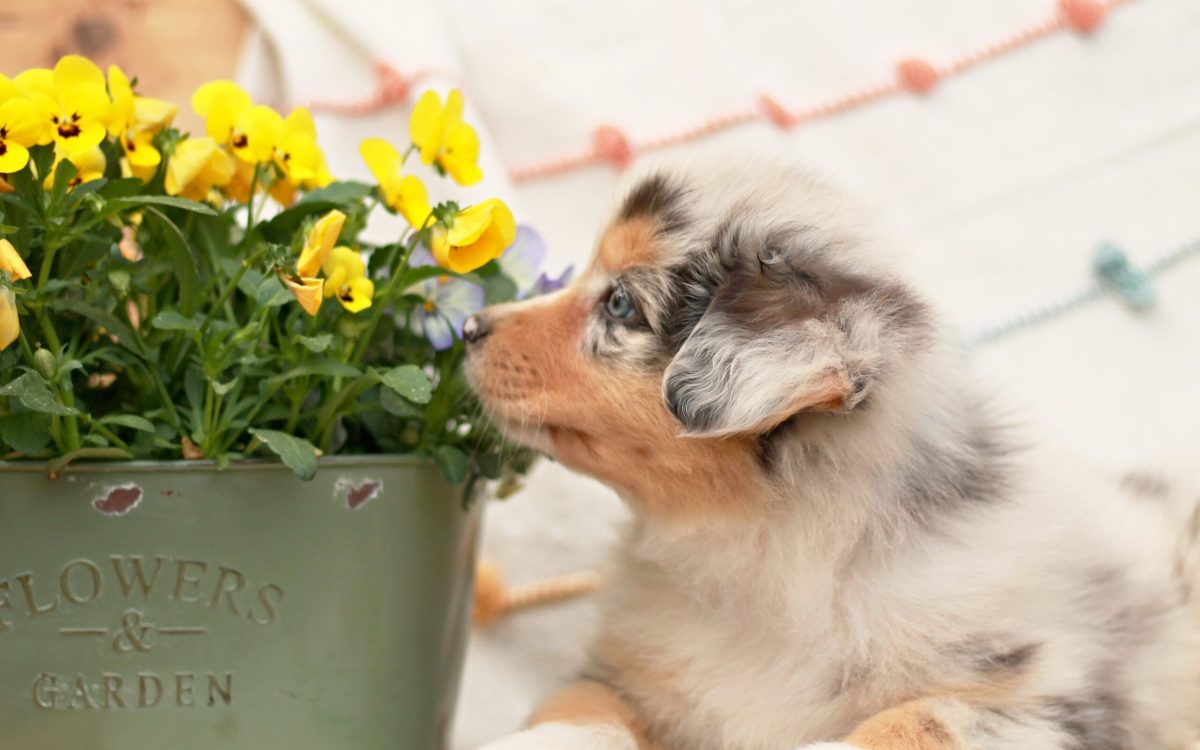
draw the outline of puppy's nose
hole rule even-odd
[[[486,317],[481,314],[476,314],[469,317],[465,322],[463,328],[463,335],[464,341],[468,344],[476,344],[488,336],[491,332],[491,327]]]

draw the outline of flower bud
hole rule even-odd
[[[104,211],[106,204],[105,199],[95,192],[89,192],[84,196],[83,201],[92,211],[98,214]]]
[[[57,363],[55,355],[48,350],[40,347],[33,355],[34,368],[47,380],[52,380],[55,376],[57,372]]]

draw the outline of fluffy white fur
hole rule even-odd
[[[524,335],[573,301],[510,306],[486,314],[495,332],[473,352],[469,370],[488,410],[519,439],[613,484],[635,513],[609,579],[595,656],[583,675],[608,687],[638,718],[626,731],[595,723],[542,725],[489,745],[487,750],[728,750],[978,748],[982,750],[1181,750],[1200,735],[1200,513],[1196,493],[1172,483],[1126,482],[1035,445],[1016,447],[990,437],[994,426],[963,372],[960,354],[949,337],[906,296],[854,213],[831,187],[800,173],[770,167],[721,165],[667,172],[671,195],[641,200],[652,212],[678,211],[673,229],[658,236],[657,265],[675,270],[717,246],[709,282],[692,280],[676,292],[712,300],[674,349],[669,343],[670,313],[688,300],[669,300],[666,281],[640,300],[648,324],[607,333],[614,325],[589,311],[578,341],[606,341],[570,353],[584,364],[546,366],[538,374],[539,394],[514,398],[504,362],[522,345],[505,327],[519,318]],[[680,450],[681,462],[695,439],[720,456],[767,446],[758,468],[731,492],[675,479],[676,506],[733,508],[736,512],[662,513],[631,475],[653,473],[633,460],[610,468],[596,449],[644,433],[663,415],[590,414],[587,400],[556,406],[554,377],[615,378],[632,368],[667,392],[668,407],[682,420],[656,453]],[[629,272],[597,264],[569,291],[577,310],[595,310],[605,289]],[[762,299],[800,305],[804,318],[792,320],[778,308],[748,312],[746,299],[724,301],[737,277],[765,285]],[[803,395],[832,372],[855,389],[838,392],[840,410],[809,410]],[[795,303],[788,271],[816,268],[811,302]],[[592,452],[578,459],[562,436],[563,426],[586,434]],[[746,434],[765,422],[770,435]]]

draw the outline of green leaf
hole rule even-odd
[[[41,376],[33,372],[27,372],[0,389],[0,396],[8,396],[17,398],[27,409],[37,412],[59,416],[71,416],[80,414],[78,410],[63,405],[58,402],[45,381]]]
[[[301,479],[307,481],[314,477],[318,468],[318,456],[317,449],[308,441],[283,432],[261,429],[251,429],[250,433],[263,442],[268,448],[279,456],[285,464]]]
[[[379,373],[381,382],[388,388],[414,403],[423,404],[429,403],[432,396],[432,384],[428,375],[416,365],[406,364]]]
[[[305,336],[297,336],[297,341],[306,348],[314,353],[321,353],[325,351],[332,345],[333,339],[333,335],[327,333],[311,337]]]
[[[380,405],[384,411],[394,416],[404,418],[418,418],[422,416],[422,411],[390,388],[382,388],[379,394]]]
[[[30,160],[34,166],[34,171],[37,175],[42,176],[49,174],[50,168],[54,161],[56,148],[53,144],[43,144],[29,149],[30,153]],[[22,174],[29,176],[29,172],[23,171]]]
[[[227,383],[221,383],[210,380],[214,392],[219,396],[226,396],[238,383],[239,378],[235,377]]]
[[[266,276],[260,281],[255,290],[256,304],[260,307],[275,307],[284,305],[294,298],[285,286],[274,276]]]
[[[10,193],[0,193],[0,203],[7,203],[17,207],[29,213],[36,213],[34,206],[24,197],[18,194]]]
[[[354,378],[359,376],[363,373],[356,368],[344,362],[328,358],[310,362],[268,379],[264,382],[269,385],[308,375],[320,375],[330,377]]]
[[[16,450],[26,454],[34,454],[44,448],[50,441],[49,420],[45,415],[34,412],[25,412],[17,414],[12,414],[0,417],[0,439]]]
[[[73,163],[68,159],[64,159],[60,161],[55,169],[53,182],[50,194],[50,205],[53,207],[57,206],[65,194],[71,179],[77,175],[77,169]]]
[[[135,195],[143,186],[143,182],[137,178],[130,177],[121,179],[110,180],[97,191],[99,195],[109,200],[126,198]]]
[[[466,455],[458,448],[448,445],[441,445],[434,450],[433,457],[435,464],[446,481],[452,484],[459,484],[466,479],[469,469],[469,463]]]
[[[150,323],[155,329],[170,331],[181,331],[199,332],[199,323],[196,319],[186,317],[175,311],[171,310],[165,310],[158,313]]]
[[[369,195],[373,188],[365,183],[353,181],[340,181],[306,193],[298,203],[315,202],[325,202],[345,204],[361,201]]]
[[[488,452],[477,457],[477,464],[481,475],[488,479],[496,480],[502,477],[504,466],[504,460],[501,454],[497,452]]]
[[[108,201],[108,207],[114,211],[122,211],[143,206],[163,206],[176,208],[207,216],[217,216],[217,212],[210,205],[178,197],[149,195],[136,195],[128,197],[115,198]]]
[[[107,178],[102,177],[76,186],[71,192],[72,203],[75,204],[84,196],[90,193],[94,192],[98,193],[108,182]]]
[[[444,276],[464,278],[456,274],[438,266],[418,266],[405,269],[399,285],[400,289],[405,290],[409,289],[413,286],[422,281],[440,276]]]
[[[108,273],[108,280],[120,297],[124,297],[129,294],[131,287],[132,279],[130,273],[124,270],[113,270]]]
[[[485,305],[492,305],[511,301],[516,298],[518,290],[515,282],[503,275],[496,275],[485,278],[483,285],[485,300]]]
[[[135,415],[110,415],[100,419],[99,422],[106,425],[112,424],[148,433],[155,433],[155,428],[153,423],[143,417]]]
[[[88,304],[69,295],[55,295],[46,300],[47,306],[51,308],[71,311],[102,326],[110,333],[117,336],[118,342],[122,347],[142,357],[146,356],[141,336],[131,327],[111,313]]]
[[[307,218],[326,213],[331,210],[342,208],[341,204],[324,200],[314,200],[299,203],[281,212],[271,219],[259,225],[257,231],[269,241],[283,245],[289,245],[295,233]]]
[[[155,208],[147,207],[144,213],[145,218],[157,226],[168,254],[172,272],[177,282],[179,298],[178,302],[180,310],[186,315],[192,315],[199,307],[203,290],[196,260],[187,239],[176,225],[162,213]]]

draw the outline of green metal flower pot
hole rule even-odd
[[[451,722],[471,609],[471,588],[481,502],[464,507],[463,488],[446,484],[431,464],[400,457],[327,458],[314,481],[303,482],[277,463],[246,463],[222,471],[194,463],[146,463],[79,466],[53,481],[37,466],[0,462],[0,721],[4,747],[38,750],[242,749],[247,750],[441,750]]]

